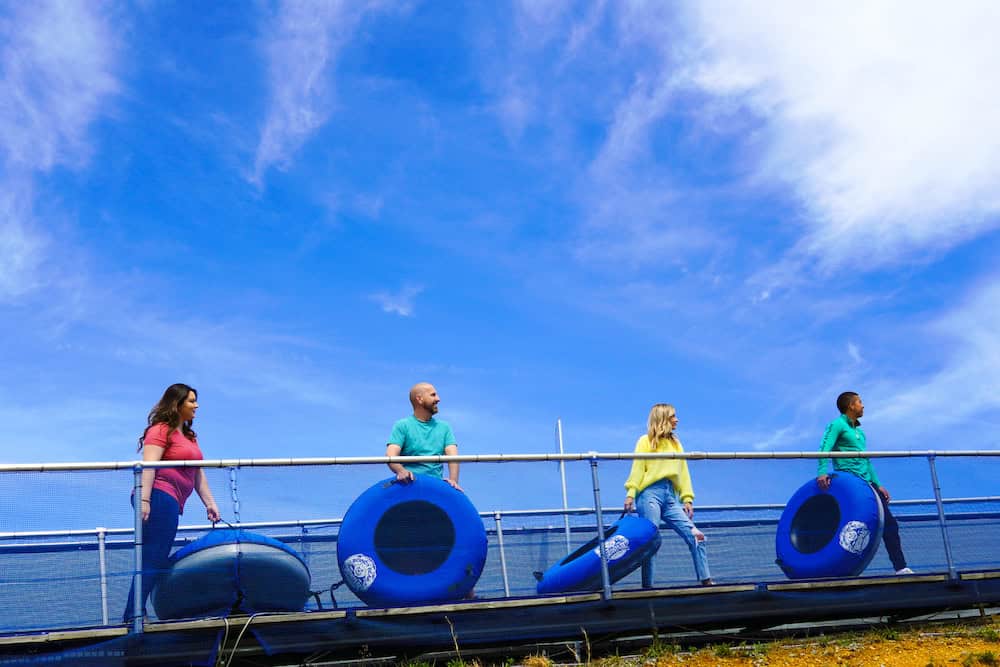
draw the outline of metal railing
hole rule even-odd
[[[186,461],[7,464],[0,466],[0,474],[35,472],[133,470],[134,488],[141,494],[143,470],[165,468],[229,468],[233,476],[238,468],[321,466],[342,466],[395,463],[425,463],[588,462],[590,467],[594,504],[588,508],[548,510],[514,510],[481,512],[480,517],[493,519],[497,537],[504,594],[510,596],[502,521],[505,516],[563,516],[569,545],[569,515],[594,514],[598,538],[601,566],[602,596],[609,600],[612,593],[605,542],[603,514],[600,492],[599,465],[600,461],[622,461],[640,459],[733,460],[831,459],[842,458],[925,458],[928,462],[934,498],[929,500],[893,501],[898,505],[935,503],[949,579],[957,577],[943,505],[950,503],[1000,499],[999,497],[943,499],[941,495],[935,462],[937,458],[972,457],[1000,457],[1000,450],[959,450],[945,451],[921,450],[914,451],[828,452],[717,452],[618,453],[503,454],[402,457],[356,457],[225,459]],[[131,534],[134,552],[133,584],[137,592],[142,588],[142,526],[141,504],[136,502],[134,527],[118,529],[99,527],[89,530],[0,532],[0,539],[18,539],[85,536],[96,535],[98,544],[103,624],[108,624],[107,573],[106,549],[108,536]],[[298,527],[305,534],[311,526],[337,525],[341,519],[319,519],[304,521],[238,523],[241,528],[259,528]],[[702,511],[717,509],[782,509],[782,504],[761,504],[738,506],[701,506]],[[145,611],[138,593],[135,600],[133,631],[142,633]],[[204,530],[204,527],[186,527],[178,532]],[[239,503],[234,484],[234,503]]]
[[[12,544],[0,544],[0,554],[27,550],[39,552],[73,549],[96,548],[97,554],[98,584],[100,593],[102,625],[109,625],[109,597],[108,550],[121,547],[122,542],[134,545],[134,528],[108,528],[99,526],[91,529],[24,531],[12,531],[0,532],[0,542],[22,540]],[[496,537],[497,554],[504,596],[509,597],[511,592],[504,524],[504,519],[551,517],[560,517],[568,521],[571,516],[588,516],[596,514],[593,507],[577,507],[564,509],[489,510],[478,513],[483,522],[493,522],[492,532]],[[286,542],[300,541],[306,552],[311,542],[336,541],[336,536],[310,537],[310,528],[338,527],[342,522],[341,517],[301,520],[240,522],[240,528],[249,530],[299,528],[300,536],[282,535],[275,537]],[[778,511],[784,509],[784,504],[744,504],[740,505],[700,505],[699,512],[706,513]],[[971,497],[942,498],[943,505],[1000,503],[1000,496],[976,496]],[[194,524],[179,527],[176,544],[182,544],[193,538],[181,536],[187,534],[201,534],[211,529],[212,524]],[[933,498],[892,501],[894,506],[932,506],[936,504]],[[743,525],[743,520],[708,520],[703,526]],[[777,524],[778,518],[753,518],[752,524],[767,525]],[[526,530],[559,531],[557,527],[549,525],[541,528],[518,528],[513,531],[520,534]],[[51,542],[28,542],[23,540],[50,540],[56,538],[82,538],[74,541]],[[900,520],[929,519],[932,515],[901,516]],[[621,507],[602,507],[602,513],[615,514]],[[114,541],[115,537],[127,538],[122,541]]]

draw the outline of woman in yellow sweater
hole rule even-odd
[[[640,515],[659,526],[661,521],[666,522],[685,540],[691,552],[698,580],[704,585],[713,585],[707,559],[704,534],[696,528],[692,521],[694,496],[686,459],[635,459],[625,485],[627,493],[624,504],[625,511],[636,509]],[[648,419],[648,432],[637,440],[635,453],[660,452],[684,452],[681,443],[674,432],[678,423],[675,408],[669,404],[656,404],[651,409]],[[653,571],[651,558],[642,567],[642,585],[647,588],[652,585]]]

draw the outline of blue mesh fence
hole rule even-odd
[[[0,473],[0,633],[119,624],[133,573],[132,511],[129,502],[132,471]],[[311,588],[320,597],[307,600],[308,611],[332,607],[330,588],[342,580],[336,559],[339,522],[355,498],[373,484],[391,475],[384,465],[220,469],[205,469],[225,520],[262,523],[299,521],[303,524],[249,528],[280,540],[301,555],[311,573]],[[487,564],[475,590],[479,598],[502,598],[506,591],[494,511],[501,514],[507,584],[511,596],[534,595],[536,582],[532,572],[545,570],[566,555],[565,523],[561,514],[523,514],[525,510],[561,505],[553,463],[537,464],[464,464],[462,480],[469,498],[479,506],[488,539]],[[780,509],[699,508],[695,520],[708,537],[708,553],[713,575],[718,583],[785,580],[775,563],[774,536]],[[947,503],[948,528],[955,564],[959,570],[998,568],[1000,502],[993,500]],[[900,518],[903,545],[912,566],[920,572],[942,572],[947,568],[935,504],[893,504],[894,513]],[[694,567],[684,542],[668,528],[663,528],[663,544],[656,558],[656,586],[694,585]],[[572,507],[583,508],[593,496],[590,466],[585,462],[566,465]],[[175,549],[206,533],[204,508],[195,494],[189,499]],[[618,507],[624,494],[621,484],[628,467],[619,465],[599,468],[604,507]],[[877,462],[883,480],[916,478],[927,461],[892,462]],[[597,535],[592,513],[570,515],[571,545],[574,549]],[[925,483],[897,484],[896,498],[930,496],[929,474]],[[355,607],[362,604],[345,585],[332,591],[338,607]],[[881,547],[865,575],[889,574],[892,569]],[[774,462],[794,471],[795,479],[809,480],[813,462]],[[943,480],[959,479],[957,461],[943,463]],[[26,531],[87,531],[91,534],[31,536]],[[97,526],[106,527],[103,580]],[[640,587],[638,572],[616,584],[616,589]],[[789,497],[798,483],[787,483],[775,493]],[[506,486],[505,494],[486,493],[490,484]],[[606,510],[605,525],[618,518],[619,510]],[[705,475],[714,462],[699,462],[699,474]],[[942,483],[945,497],[959,495]],[[725,462],[730,471],[738,464]]]

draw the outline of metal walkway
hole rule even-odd
[[[221,654],[233,664],[276,665],[317,660],[413,656],[432,650],[468,649],[559,641],[599,640],[639,633],[662,633],[702,629],[762,630],[784,624],[870,617],[910,618],[934,612],[982,608],[1000,604],[1000,571],[964,572],[952,580],[946,573],[900,576],[617,591],[607,600],[600,593],[473,601],[442,605],[384,609],[370,608],[149,623],[142,634],[130,633],[125,627],[62,631],[0,637],[0,664],[149,665],[211,664]]]

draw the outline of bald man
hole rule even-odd
[[[450,427],[446,422],[433,418],[437,412],[440,399],[434,386],[428,383],[419,383],[410,388],[409,399],[413,408],[413,415],[396,422],[388,442],[386,452],[386,456],[417,456],[458,455],[458,447]],[[404,483],[414,480],[414,474],[430,475],[438,478],[442,478],[443,466],[439,463],[413,463],[406,467],[398,463],[389,463],[389,467],[396,475],[397,480]],[[462,490],[458,484],[459,474],[459,464],[451,461],[448,465],[449,474],[445,481],[458,490]]]

